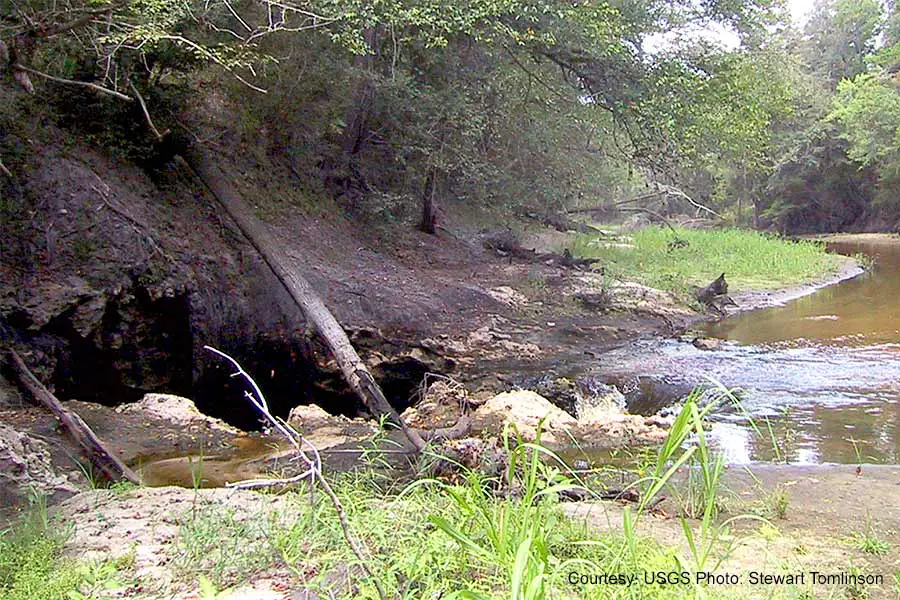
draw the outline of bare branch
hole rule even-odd
[[[306,471],[292,478],[279,480],[253,480],[235,483],[227,486],[244,489],[275,486],[282,484],[299,482],[309,477],[314,479],[318,482],[336,510],[344,537],[355,556],[359,559],[361,567],[372,582],[382,600],[387,600],[387,596],[381,584],[369,567],[370,559],[362,544],[352,533],[346,513],[340,500],[327,480],[323,476],[321,468],[321,458],[316,447],[310,443],[289,425],[269,412],[267,403],[259,387],[253,379],[234,358],[223,352],[207,345],[205,349],[227,360],[236,370],[231,377],[242,377],[250,386],[253,391],[245,394],[249,401],[254,405],[264,418],[276,427],[296,449],[299,457],[309,467]],[[313,451],[314,458],[310,458],[303,449],[304,445]]]
[[[13,178],[13,177],[12,173],[8,170],[4,164],[3,163],[1,158],[0,160],[0,172],[9,178]]]
[[[179,35],[166,35],[159,38],[165,39],[188,46],[200,53],[208,59],[214,62],[223,68],[239,81],[248,87],[261,93],[267,93],[266,89],[257,86],[251,83],[244,78],[231,67],[206,48],[189,39]]]
[[[161,134],[154,124],[148,110],[145,100],[129,79],[128,84],[130,88],[138,100],[149,127],[158,140],[162,140],[165,134]],[[168,133],[167,129],[166,133]]]
[[[18,63],[14,65],[14,69],[20,70],[62,84],[86,87],[98,92],[109,95],[128,102],[135,101],[131,97],[111,89],[89,82],[80,81],[67,79],[54,76],[32,69]]]
[[[664,190],[671,194],[685,199],[699,210],[703,210],[721,219],[725,219],[720,214],[694,200],[685,193],[678,189],[671,186],[666,186]]]
[[[122,1],[111,5],[94,8],[84,10],[82,15],[70,21],[45,30],[40,33],[40,37],[51,37],[88,24],[97,16],[109,13],[123,5]],[[65,11],[68,13],[73,11]]]

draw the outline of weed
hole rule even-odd
[[[890,552],[891,546],[888,542],[878,537],[874,530],[871,519],[867,517],[867,521],[865,530],[857,533],[853,536],[856,548],[867,554],[878,555],[885,555]]]
[[[790,497],[788,492],[784,487],[780,487],[767,496],[770,506],[770,515],[778,519],[783,519],[786,517],[790,502]]]
[[[858,578],[854,577],[851,583],[846,586],[844,590],[845,597],[849,600],[867,600],[869,597],[868,587],[865,583],[861,583]],[[860,569],[856,567],[851,567],[848,572],[848,575],[861,575]]]
[[[176,565],[182,574],[193,576],[206,574],[215,585],[227,585],[244,579],[254,572],[275,562],[275,553],[268,541],[269,533],[264,523],[250,515],[238,515],[233,509],[212,505],[196,507],[190,519],[181,525],[178,540],[179,555]]]
[[[49,520],[45,499],[36,495],[26,513],[12,526],[0,532],[0,596],[6,600],[78,600],[91,597],[103,597],[103,592],[119,587],[115,577],[117,570],[128,566],[114,561],[87,563],[81,564],[62,558],[63,546],[69,534],[69,530],[55,525]]]

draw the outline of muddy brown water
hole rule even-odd
[[[701,334],[725,340],[718,350],[702,351],[683,341],[646,341],[603,357],[602,362],[613,371],[641,373],[666,386],[693,385],[708,377],[743,390],[742,408],[754,418],[762,436],[753,430],[746,415],[730,409],[717,414],[712,435],[733,464],[760,461],[805,464],[830,463],[900,463],[900,238],[863,239],[830,243],[829,250],[843,254],[865,253],[876,261],[872,269],[865,274],[776,307],[743,313],[706,327]]]

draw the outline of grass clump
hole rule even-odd
[[[7,600],[75,600],[104,597],[101,592],[120,586],[115,578],[118,566],[114,561],[99,563],[79,563],[66,559],[62,555],[63,546],[68,536],[68,532],[52,524],[48,517],[46,506],[42,498],[37,498],[21,518],[13,526],[0,531],[0,598]]]
[[[873,526],[871,520],[867,520],[867,525],[865,530],[857,533],[853,536],[856,548],[864,553],[878,556],[883,555],[887,555],[891,550],[891,545],[886,541],[880,538],[875,531]]]
[[[701,591],[694,582],[664,582],[647,574],[716,569],[719,548],[728,536],[729,519],[720,527],[715,521],[723,462],[705,444],[703,420],[709,409],[699,409],[693,397],[688,400],[669,437],[636,486],[642,492],[639,504],[624,510],[624,527],[601,533],[591,528],[588,523],[566,517],[561,508],[560,493],[583,486],[559,468],[560,458],[539,444],[519,441],[506,447],[510,459],[504,476],[493,478],[465,470],[457,481],[420,480],[399,491],[381,489],[382,482],[361,472],[339,475],[334,485],[352,530],[368,550],[370,568],[388,597],[538,600],[545,598],[694,598]],[[336,598],[378,598],[376,587],[361,574],[357,558],[346,545],[333,505],[325,501],[312,501],[307,493],[290,493],[284,514],[294,518],[288,526],[273,528],[268,537],[280,560],[312,591]],[[639,523],[676,471],[686,467],[697,471],[700,492],[694,503],[701,521],[696,531],[683,522],[691,553],[682,557],[643,535]],[[626,585],[595,584],[591,578],[601,573],[635,577]],[[685,450],[685,442],[693,436],[698,444]]]
[[[825,252],[824,244],[814,241],[789,241],[755,231],[740,229],[694,230],[676,228],[677,236],[670,230],[657,227],[649,227],[630,234],[630,238],[615,243],[593,235],[581,235],[574,240],[571,250],[574,255],[601,259],[616,275],[634,278],[646,285],[687,295],[696,286],[703,286],[724,271],[730,284],[738,289],[764,289],[812,282],[836,271],[845,259]],[[672,243],[677,239],[687,243]]]

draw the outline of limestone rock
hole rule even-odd
[[[338,418],[332,415],[316,404],[300,405],[295,407],[290,411],[288,419],[288,424],[299,431],[308,431],[327,424],[335,422]]]
[[[240,431],[222,421],[203,414],[199,411],[192,400],[175,395],[167,394],[150,393],[145,395],[140,401],[118,407],[115,411],[122,414],[138,415],[142,414],[169,422],[177,427],[201,431],[211,431],[231,435],[239,435]]]
[[[50,448],[46,442],[16,431],[7,425],[0,424],[0,506],[11,506],[27,501],[33,493],[50,496],[56,493],[74,493],[78,490],[70,483],[65,475],[59,474],[53,470]]]
[[[719,349],[723,341],[718,339],[712,338],[707,338],[697,337],[692,340],[692,345],[697,348],[701,350],[715,350]]]
[[[575,416],[581,422],[604,421],[609,414],[623,414],[626,404],[626,398],[615,386],[599,383],[592,383],[589,393],[579,394],[575,402]]]
[[[410,427],[421,429],[433,429],[450,427],[457,423],[469,404],[469,393],[463,386],[451,381],[439,380],[431,384],[420,402],[403,412],[402,417]]]
[[[496,395],[475,411],[472,417],[472,431],[501,436],[507,426],[513,426],[524,441],[534,441],[537,437],[538,424],[543,420],[541,440],[552,445],[566,442],[568,429],[576,423],[575,419],[542,396],[530,390],[516,390]]]

